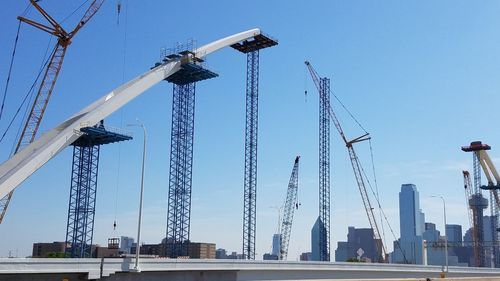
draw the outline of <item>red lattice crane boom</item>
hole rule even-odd
[[[31,3],[47,21],[49,24],[47,25],[19,16],[18,20],[44,31],[57,37],[58,39],[47,65],[40,86],[29,114],[17,143],[14,153],[15,154],[24,147],[34,141],[55,85],[63,63],[67,48],[71,43],[73,38],[78,32],[97,12],[105,0],[93,0],[89,7],[75,28],[69,33],[38,4],[36,0],[30,0]],[[0,222],[1,224],[13,194],[13,191],[0,200]]]

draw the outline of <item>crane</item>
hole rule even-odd
[[[499,226],[499,217],[500,197],[497,190],[500,189],[500,176],[487,152],[492,147],[479,141],[474,141],[468,146],[461,147],[464,152],[473,152],[474,178],[476,192],[481,192],[481,189],[490,191],[490,199],[491,203],[490,208],[492,219],[492,224],[491,229],[492,233],[492,247],[491,247],[493,255],[495,267],[500,267],[500,252],[497,245],[499,238],[498,234]],[[481,185],[480,178],[480,168],[481,168],[488,181],[488,185]],[[478,230],[482,232],[482,229]]]
[[[467,208],[468,212],[469,221],[472,231],[472,236],[474,260],[475,266],[477,267],[481,266],[481,262],[484,255],[483,250],[483,242],[484,241],[480,240],[479,234],[483,230],[478,228],[479,224],[479,221],[477,209],[473,207],[475,201],[481,201],[482,195],[476,193],[472,184],[470,177],[470,173],[467,171],[463,171],[464,186],[466,202],[468,206]],[[487,199],[483,198],[483,202]],[[482,208],[481,210],[481,218],[482,216]]]
[[[43,78],[34,101],[19,138],[13,154],[15,154],[34,141],[56,82],[61,69],[64,58],[68,47],[71,43],[73,38],[81,29],[97,12],[105,0],[93,0],[86,12],[73,30],[69,33],[37,3],[37,0],[30,0],[31,3],[42,16],[48,21],[49,25],[44,24],[19,16],[18,20],[53,35],[57,37],[57,42],[46,67]],[[1,224],[13,195],[13,190],[0,200],[0,224]]]
[[[382,251],[382,256],[379,260],[383,261],[386,256],[386,250],[383,244],[379,229],[373,210],[367,191],[363,177],[361,165],[353,146],[356,142],[357,143],[371,139],[368,133],[366,133],[349,141],[346,137],[339,121],[335,113],[330,105],[329,95],[326,95],[322,89],[320,81],[320,77],[316,71],[308,61],[304,61],[308,69],[316,87],[320,95],[320,99],[324,100],[328,107],[328,113],[338,132],[347,147],[351,163],[358,187],[369,222],[374,234],[374,240],[378,248],[380,247]]]
[[[294,212],[299,206],[298,199],[298,176],[299,162],[300,156],[296,156],[295,160],[291,175],[288,186],[286,199],[283,208],[284,206],[283,220],[282,218],[281,224],[280,235],[281,233],[280,245],[279,260],[287,260],[289,242],[293,220]]]

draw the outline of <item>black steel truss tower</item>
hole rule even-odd
[[[476,216],[475,221],[477,222],[476,229],[478,238],[479,250],[478,256],[479,260],[478,262],[479,267],[485,267],[486,263],[484,237],[484,221],[483,210],[487,208],[488,204],[487,199],[483,197],[480,189],[481,185],[481,176],[480,163],[478,152],[473,152],[473,174],[475,195],[469,201],[470,206],[473,210],[473,214]]]
[[[253,39],[244,41],[230,46],[247,55],[246,90],[246,116],[245,139],[245,158],[244,181],[244,200],[243,223],[243,253],[244,259],[251,260],[255,259],[256,210],[257,182],[257,147],[258,125],[258,97],[259,75],[259,50],[277,45],[278,42],[263,34],[258,34]]]
[[[329,113],[330,79],[326,78],[320,78],[321,96],[326,98],[319,98],[319,182],[319,201],[320,235],[319,239],[320,255],[320,261],[330,261],[330,122]]]
[[[106,129],[102,123],[92,127],[81,128],[82,136],[74,142],[71,180],[67,227],[66,230],[66,247],[65,256],[73,258],[90,258],[93,235],[97,186],[100,146],[104,144],[112,143],[132,139],[131,135],[125,135],[111,131]]]
[[[259,63],[259,49],[251,52],[247,53],[247,66],[246,89],[246,118],[245,141],[245,159],[244,182],[244,203],[243,226],[243,255],[247,260],[255,260],[255,244],[256,222],[257,171],[257,147],[258,125],[258,97]]]
[[[97,182],[100,145],[91,145],[89,146],[74,146],[73,151],[73,158],[70,195],[70,200],[68,212],[68,221],[66,235],[66,241],[70,247],[66,248],[66,255],[75,258],[91,258],[91,248],[93,236]]]
[[[188,256],[188,247],[190,231],[191,198],[192,186],[193,143],[194,137],[195,90],[195,82],[181,85],[173,84],[173,91],[172,114],[171,140],[170,165],[168,201],[167,226],[167,256],[174,258],[182,256]]]
[[[202,59],[197,58],[193,52],[186,50],[193,48],[192,43],[180,48],[187,48],[179,53],[179,48],[174,53],[168,54],[163,58],[163,62],[167,63],[173,60],[181,62],[181,69],[177,72],[166,79],[166,81],[173,83],[172,117],[170,159],[167,223],[165,250],[165,256],[175,258],[185,256],[189,256],[188,249],[189,249],[192,183],[193,149],[194,135],[195,102],[196,82],[207,79],[213,78],[218,76],[217,74],[204,68]]]

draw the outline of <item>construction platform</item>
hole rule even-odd
[[[206,69],[203,65],[203,60],[196,57],[194,53],[186,50],[175,54],[170,54],[166,56],[163,60],[164,64],[174,60],[178,60],[181,61],[181,69],[172,75],[166,78],[165,80],[174,84],[179,85],[183,85],[196,82],[213,78],[218,77],[218,74],[210,70]]]
[[[278,44],[278,42],[268,36],[261,34],[257,35],[250,40],[247,40],[231,45],[231,47],[243,53],[247,53],[274,46]]]
[[[473,141],[475,142],[470,142],[472,143],[468,146],[465,146],[461,147],[461,150],[465,152],[470,152],[484,150],[490,150],[491,148],[490,146],[486,144],[482,144],[482,142],[480,141]]]
[[[88,146],[101,145],[113,143],[123,141],[130,140],[133,138],[131,134],[125,132],[118,129],[109,127],[105,127],[102,121],[100,123],[94,126],[84,127],[80,129],[81,135],[76,141],[70,145],[84,147]]]

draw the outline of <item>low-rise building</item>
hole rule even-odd
[[[58,257],[63,257],[67,246],[66,242],[53,242],[51,243],[34,243],[33,246],[32,257],[37,258]]]

